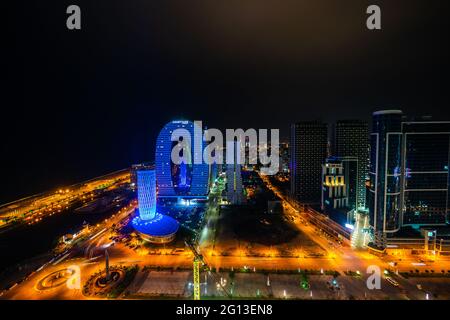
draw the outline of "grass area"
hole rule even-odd
[[[440,278],[444,277],[446,278],[450,278],[450,270],[441,270],[440,272],[436,272],[433,270],[426,270],[422,272],[416,269],[417,270],[411,270],[408,272],[400,272],[400,276],[401,275],[405,278]]]
[[[361,274],[357,272],[353,271],[344,271],[344,274],[348,276],[354,277],[361,278]]]
[[[105,275],[105,271],[103,270],[93,274],[86,282],[83,287],[82,291],[83,295],[88,296],[95,296],[97,297],[114,299],[119,297],[126,288],[130,285],[137,273],[140,268],[136,265],[131,266],[114,266],[110,267],[110,272],[121,272],[124,278],[118,279],[116,283],[112,283],[102,287],[97,286],[96,282],[99,277]]]
[[[114,299],[120,296],[121,293],[130,285],[137,273],[139,269],[140,268],[136,265],[129,267],[126,268],[124,278],[123,280],[108,293],[107,297],[110,298]]]
[[[239,208],[239,215],[237,215],[237,220],[232,227],[235,234],[240,238],[245,241],[259,243],[265,245],[275,245],[288,242],[295,238],[300,233],[291,224],[285,221],[281,215],[276,215],[262,214],[261,212],[248,207],[243,208]],[[235,215],[234,213],[230,213],[230,215]]]
[[[243,179],[244,186],[253,189],[251,197],[247,200],[247,205],[238,205],[222,206],[220,210],[220,216],[216,233],[217,237],[216,242],[216,253],[225,256],[235,254],[237,249],[244,251],[246,256],[256,256],[275,255],[285,257],[297,256],[300,250],[303,254],[308,255],[312,253],[322,253],[317,244],[305,234],[298,229],[294,222],[294,218],[284,214],[280,199],[264,184],[256,173],[251,172],[247,172],[248,177]],[[269,205],[271,209],[278,206],[277,213],[269,213]],[[264,251],[265,248],[271,250],[272,248],[275,252]]]
[[[191,271],[192,269],[192,267],[165,267],[153,265],[146,265],[148,266],[144,266],[143,271],[175,271],[173,272],[180,271]]]
[[[282,269],[278,270],[268,269],[258,269],[254,272],[253,269],[247,268],[248,269],[240,268],[231,270],[227,268],[221,268],[219,272],[229,272],[230,278],[233,278],[236,273],[261,273],[266,275],[271,274],[284,274],[293,275],[297,274],[314,275],[325,275],[337,277],[341,274],[335,270],[329,270],[307,269],[300,269],[294,270]],[[213,267],[210,272],[216,272]]]

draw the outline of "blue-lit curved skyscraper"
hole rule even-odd
[[[155,218],[156,212],[156,175],[154,170],[137,170],[138,196],[138,201],[140,216],[142,220],[150,220]]]
[[[166,243],[171,241],[174,239],[179,227],[178,222],[173,218],[157,213],[156,208],[156,174],[154,169],[137,170],[138,206],[137,215],[132,222],[134,228],[141,236],[144,240],[155,243]]]
[[[209,165],[203,161],[203,153],[204,145],[202,128],[190,121],[171,121],[165,125],[158,135],[155,154],[156,176],[158,191],[158,197],[207,197],[208,191]],[[184,129],[191,136],[191,143],[188,155],[182,155],[186,161],[178,165],[173,163],[171,157],[172,150],[177,142],[172,141],[172,133],[178,129]],[[200,163],[196,163],[195,159],[200,159]],[[195,134],[201,138],[196,140]]]

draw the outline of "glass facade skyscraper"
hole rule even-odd
[[[386,110],[373,113],[373,127],[371,137],[371,152],[369,204],[370,222],[375,238],[375,244],[384,245],[388,236],[394,234],[404,226],[411,226],[444,225],[448,223],[449,205],[449,173],[448,175],[450,144],[450,122],[416,121],[403,121],[402,112],[398,110]]]
[[[403,142],[403,151],[404,157],[403,162],[404,174],[403,189],[403,225],[443,225],[449,222],[449,174],[448,170],[449,166],[450,122],[426,122],[419,121],[415,122],[402,122]]]
[[[402,111],[398,110],[385,110],[373,112],[373,117],[372,132],[370,137],[371,143],[370,168],[369,172],[370,180],[369,207],[370,222],[374,232],[374,237],[376,245],[381,245],[385,242],[385,238],[388,233],[392,233],[399,230],[400,226],[401,162],[401,141],[402,136],[401,131]]]

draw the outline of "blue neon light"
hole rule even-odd
[[[174,219],[168,216],[162,215],[156,212],[155,218],[151,220],[142,220],[139,216],[134,218],[132,222],[134,229],[141,233],[153,236],[165,236],[176,233],[179,227],[179,223]]]

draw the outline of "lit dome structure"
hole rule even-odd
[[[136,217],[132,220],[132,224],[134,228],[141,236],[144,240],[149,242],[156,243],[166,243],[170,242],[174,239],[179,227],[178,222],[174,219],[168,216],[157,213],[154,219],[150,220],[142,220],[140,216]]]
[[[135,229],[145,241],[156,243],[166,243],[170,242],[174,239],[179,227],[178,221],[168,216],[160,214],[156,212],[156,175],[154,169],[137,170],[138,202],[139,209],[136,210],[137,216],[132,220],[132,224]]]

